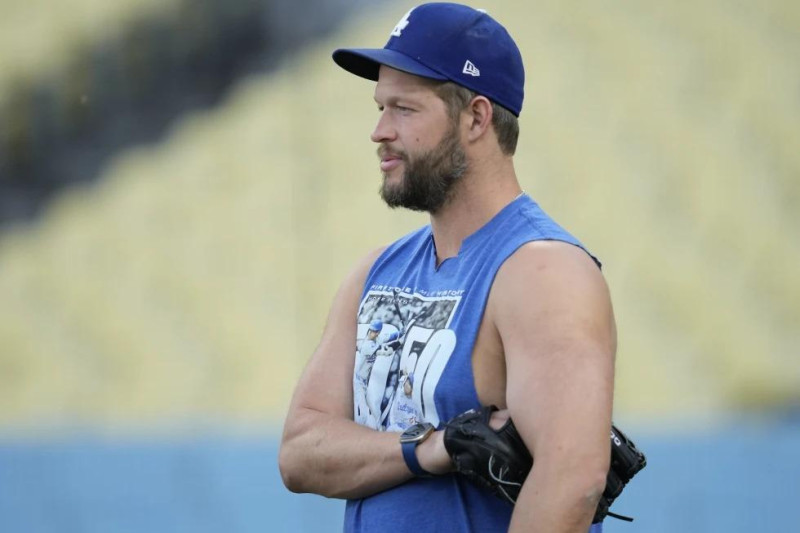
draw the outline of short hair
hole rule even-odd
[[[519,134],[519,125],[517,117],[510,111],[497,103],[490,100],[492,104],[493,115],[492,122],[502,152],[506,155],[515,155]],[[446,105],[451,121],[456,121],[459,115],[469,104],[479,94],[467,88],[450,81],[446,81],[435,85],[435,91]]]

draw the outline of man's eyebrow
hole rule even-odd
[[[396,105],[400,103],[418,106],[422,105],[422,102],[418,99],[413,97],[413,95],[396,96],[392,95],[387,97],[382,101],[378,99],[376,94],[373,98],[375,102],[379,105],[387,105],[392,106]]]
[[[377,95],[374,96],[374,101],[380,106],[392,105],[396,104],[396,103],[398,99],[396,96],[390,96],[383,99],[379,99]]]

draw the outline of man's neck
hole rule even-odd
[[[437,265],[446,259],[458,255],[463,240],[477,231],[522,193],[513,168],[513,164],[509,158],[501,164],[492,168],[487,172],[477,168],[463,177],[452,197],[437,213],[431,215],[431,223],[437,258]]]

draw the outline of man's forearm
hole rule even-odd
[[[538,468],[534,460],[534,466],[521,491],[513,512],[509,533],[587,533],[605,484],[605,479],[602,475],[582,473],[546,472],[546,464]]]
[[[285,485],[294,492],[313,493],[336,498],[356,498],[368,496],[397,485],[413,477],[403,459],[397,433],[379,432],[360,425],[350,420],[309,409],[297,409],[292,415],[292,420],[287,422],[279,457],[279,465]]]

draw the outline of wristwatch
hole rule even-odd
[[[435,430],[434,426],[429,423],[417,423],[406,429],[400,436],[400,442],[404,459],[410,471],[417,476],[431,476],[431,474],[423,469],[420,465],[417,459],[415,450],[418,445],[426,440]]]

